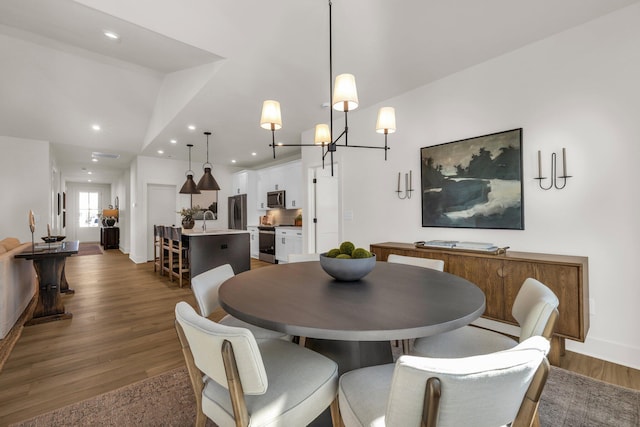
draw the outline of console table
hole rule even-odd
[[[100,242],[104,249],[119,249],[119,227],[101,227]]]
[[[445,271],[467,279],[482,289],[486,296],[486,309],[482,317],[504,323],[518,325],[511,313],[514,300],[524,280],[529,277],[536,279],[548,286],[559,298],[559,316],[548,361],[558,366],[560,356],[564,353],[565,339],[584,342],[589,328],[588,257],[518,252],[509,252],[499,255],[465,252],[458,250],[431,248],[417,248],[414,244],[408,243],[385,242],[370,245],[370,249],[380,261],[386,261],[389,254],[395,254],[416,257],[439,259],[445,261]]]
[[[24,324],[30,325],[57,320],[68,319],[72,318],[72,314],[66,312],[61,296],[61,292],[69,292],[68,285],[64,276],[64,269],[66,258],[78,253],[79,241],[71,241],[51,244],[34,248],[30,247],[14,257],[32,260],[38,277],[38,298],[32,319]]]

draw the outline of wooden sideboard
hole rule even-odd
[[[482,317],[509,324],[518,325],[511,313],[513,303],[518,292],[525,279],[529,277],[534,278],[548,286],[559,298],[559,317],[553,339],[549,359],[552,364],[558,365],[560,356],[564,351],[564,340],[569,339],[584,342],[589,328],[588,257],[518,252],[510,252],[500,255],[496,255],[437,248],[418,248],[409,243],[384,242],[370,245],[370,249],[380,261],[386,261],[389,254],[394,254],[444,260],[446,272],[465,278],[480,287],[486,295],[486,310]]]

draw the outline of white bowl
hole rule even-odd
[[[327,257],[326,253],[322,253],[319,260],[323,270],[335,279],[339,281],[357,281],[364,277],[370,272],[372,271],[376,263],[376,258],[375,254],[371,257],[366,258],[344,259]]]

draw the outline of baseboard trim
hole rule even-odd
[[[566,349],[570,351],[613,363],[636,369],[640,369],[640,348],[627,346],[615,342],[594,338],[588,336],[584,343],[565,339]],[[516,326],[502,323],[483,318],[479,318],[471,324],[514,336],[520,336],[520,328]]]

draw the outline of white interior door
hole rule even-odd
[[[147,197],[148,201],[147,208],[147,261],[153,260],[153,251],[154,225],[158,225],[169,226],[174,225],[176,218],[176,186],[172,185],[164,185],[148,184],[147,189]]]
[[[314,224],[315,248],[314,252],[321,253],[337,247],[339,243],[339,198],[338,173],[336,165],[334,163],[334,176],[331,176],[331,167],[317,167],[313,170],[316,182],[312,187],[312,197],[314,208],[316,222]]]

